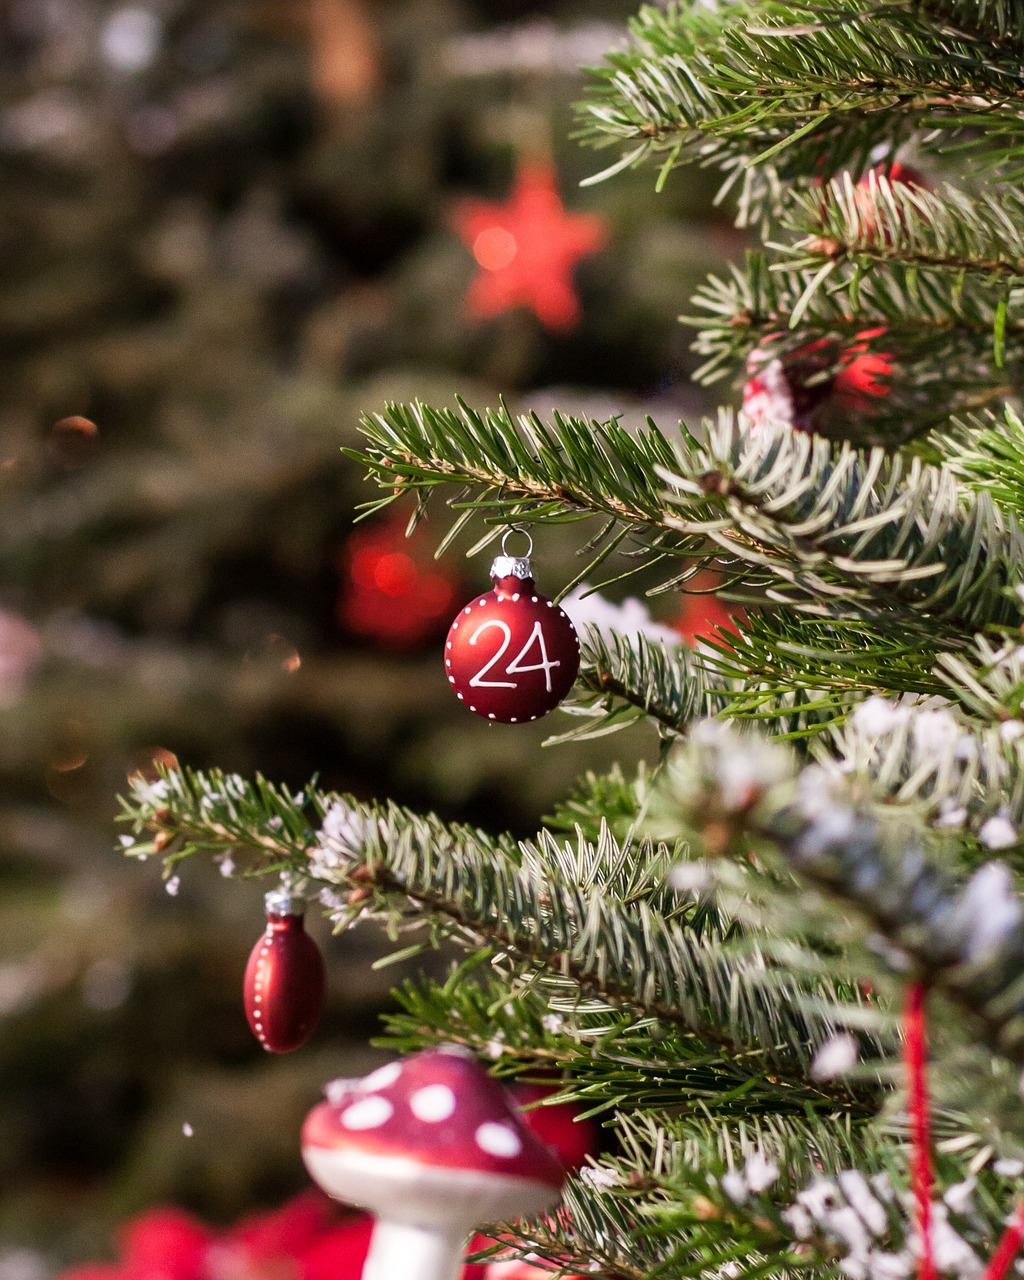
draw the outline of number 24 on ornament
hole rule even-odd
[[[536,590],[528,553],[520,558],[506,554],[506,542],[511,533],[522,530],[509,530],[502,540],[502,555],[495,558],[490,571],[495,587],[464,607],[451,625],[445,647],[445,667],[447,678],[458,698],[473,712],[494,722],[515,723],[539,719],[560,703],[574,683],[579,668],[580,646],[574,627],[564,611]]]

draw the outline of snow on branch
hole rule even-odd
[[[946,994],[997,1053],[1019,1066],[1024,1065],[1024,914],[1009,868],[1002,862],[984,863],[967,881],[959,882],[943,862],[930,853],[923,831],[912,823],[888,821],[856,794],[856,786],[816,764],[799,771],[785,749],[768,744],[716,722],[706,722],[674,756],[668,770],[659,830],[698,832],[713,837],[709,852],[723,851],[755,835],[773,844],[799,878],[856,908],[870,927],[887,939],[892,962],[913,971]]]
[[[815,1082],[809,1070],[816,1051],[839,1027],[849,990],[825,976],[796,975],[769,962],[753,942],[732,940],[729,923],[675,897],[652,865],[665,867],[668,849],[636,838],[617,839],[605,826],[596,841],[542,831],[533,841],[497,836],[390,805],[367,805],[309,788],[295,796],[258,778],[252,784],[236,775],[166,770],[154,784],[137,779],[122,807],[137,839],[127,852],[139,858],[160,852],[170,874],[189,854],[230,855],[239,870],[255,875],[285,870],[320,892],[338,929],[365,917],[381,920],[396,934],[425,926],[474,950],[485,947],[567,999],[596,1002],[596,1007],[625,1007],[690,1037],[713,1053],[724,1053],[751,1082],[773,1076],[799,1105],[855,1105],[856,1094],[844,1085]]]

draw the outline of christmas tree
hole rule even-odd
[[[4,73],[0,110],[0,233],[3,240],[0,601],[0,1153],[0,1275],[11,1251],[29,1250],[39,1271],[109,1252],[119,1222],[171,1201],[225,1230],[253,1208],[274,1208],[306,1182],[291,1130],[246,1126],[253,1098],[266,1094],[298,1122],[327,1073],[364,1071],[375,1059],[367,1043],[401,967],[372,969],[387,941],[368,928],[324,946],[329,996],[317,1041],[304,1053],[271,1059],[250,1034],[239,997],[246,959],[263,925],[262,885],[195,872],[169,897],[155,865],[143,873],[109,857],[118,790],[154,758],[268,774],[298,787],[315,770],[326,786],[529,832],[584,764],[576,753],[542,753],[543,721],[504,740],[467,717],[437,672],[436,648],[477,567],[450,555],[436,562],[433,526],[406,540],[411,501],[354,528],[364,477],[338,450],[357,443],[360,408],[418,394],[585,404],[598,411],[702,404],[676,305],[738,236],[711,206],[711,173],[656,196],[643,172],[581,192],[592,158],[566,136],[584,62],[596,61],[632,8],[630,0],[604,0],[581,15],[569,0],[520,7],[456,0],[319,0],[240,5],[212,0],[22,0],[0,12]],[[522,305],[485,318],[467,305],[480,267],[465,218],[509,205],[525,171],[540,171],[570,217],[601,217],[605,243],[568,273],[579,307],[575,328],[552,328]],[[545,540],[552,582],[571,579],[573,542]],[[605,770],[626,739],[591,741],[584,766]],[[310,931],[326,941],[330,922],[309,919]]]
[[[368,410],[359,456],[388,504],[410,493],[441,528],[438,544],[475,537],[482,548],[514,525],[531,529],[542,579],[546,527],[567,524],[583,556],[577,580],[641,575],[651,591],[687,591],[709,563],[723,568],[742,621],[691,652],[587,629],[563,746],[646,720],[662,744],[657,768],[588,774],[536,835],[523,839],[321,789],[185,768],[137,781],[124,806],[134,856],[162,855],[172,876],[189,854],[228,855],[239,872],[287,876],[323,901],[339,931],[367,918],[385,923],[399,957],[447,938],[467,952],[448,978],[408,981],[385,1041],[396,1052],[455,1043],[507,1076],[551,1079],[602,1122],[605,1151],[569,1183],[558,1213],[501,1227],[500,1250],[560,1272],[621,1278],[841,1274],[856,1280],[1000,1279],[1014,1265],[1024,1226],[1014,1198],[1023,1165],[1024,927],[1015,882],[1024,796],[1024,650],[1019,646],[1023,424],[1018,414],[1024,214],[1018,190],[1024,11],[1014,0],[649,7],[595,77],[581,115],[585,139],[616,148],[606,179],[647,164],[670,189],[675,167],[695,161],[724,175],[723,196],[764,244],[742,267],[708,281],[690,305],[707,382],[733,375],[748,407],[701,424],[624,427],[618,421],[416,401]],[[552,653],[524,645],[503,672],[551,671]],[[501,683],[503,649],[468,675],[476,690]]]

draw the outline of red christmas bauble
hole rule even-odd
[[[769,425],[784,425],[806,433],[827,428],[830,419],[852,413],[870,417],[889,395],[894,367],[892,354],[877,350],[873,344],[887,332],[884,326],[857,332],[854,341],[844,347],[835,339],[818,339],[772,358],[761,348],[755,348],[747,358],[747,379],[743,392],[743,409],[753,430]]]
[[[503,724],[536,720],[556,707],[569,692],[579,670],[580,650],[575,628],[563,610],[537,591],[532,577],[496,573],[494,588],[465,606],[451,625],[445,647],[445,671],[458,698],[474,713]]]
[[[282,1053],[296,1049],[307,1041],[315,1029],[324,1003],[325,979],[323,959],[316,944],[305,931],[302,913],[289,909],[290,897],[283,893],[268,895],[266,929],[250,955],[244,978],[244,1006],[249,1025],[262,1046],[269,1052]]]
[[[928,190],[928,184],[921,174],[910,166],[895,161],[888,165],[879,165],[863,175],[855,185],[853,193],[854,218],[853,227],[856,235],[872,245],[878,242],[888,245],[892,244],[893,236],[883,229],[880,235],[875,212],[875,202],[878,190],[877,177],[885,177],[892,187],[904,186],[909,189],[918,188]],[[902,230],[903,217],[899,218]]]

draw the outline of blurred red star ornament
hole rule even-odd
[[[580,309],[572,279],[573,268],[580,259],[596,252],[607,240],[606,222],[595,214],[567,212],[558,193],[553,167],[532,161],[521,165],[507,201],[502,204],[479,200],[465,200],[454,211],[455,230],[471,250],[481,270],[471,284],[466,303],[472,316],[485,320],[519,306],[531,308],[543,325],[553,332],[567,332],[579,321]]]

